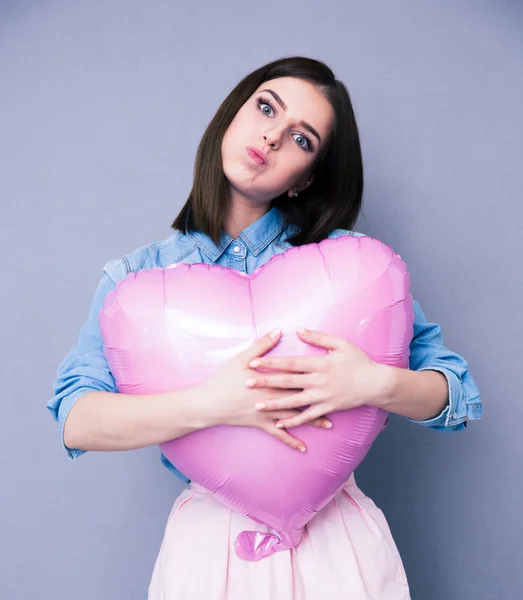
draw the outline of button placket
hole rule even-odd
[[[232,252],[230,252],[228,260],[229,266],[243,272],[246,272],[246,253],[245,248],[238,243],[234,243],[232,247]]]

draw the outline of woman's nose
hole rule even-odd
[[[280,146],[281,142],[281,130],[274,129],[269,132],[266,132],[263,136],[264,141],[266,145],[270,146],[271,148],[276,149]]]

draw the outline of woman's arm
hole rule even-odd
[[[63,447],[70,459],[74,459],[82,455],[86,450],[65,443],[65,425],[74,406],[87,394],[102,392],[109,393],[117,393],[116,383],[103,353],[103,345],[98,322],[98,314],[104,302],[105,297],[115,286],[117,281],[126,275],[125,268],[122,261],[109,261],[104,267],[104,274],[98,285],[93,299],[91,303],[88,317],[80,329],[77,343],[67,354],[59,364],[53,386],[54,396],[45,405],[59,425],[59,432]],[[67,440],[70,444],[76,437],[75,432],[68,432]]]
[[[431,419],[438,415],[448,406],[449,396],[447,378],[440,372],[427,370],[421,372],[382,365],[384,386],[385,391],[376,403],[383,408],[391,412],[407,417],[412,420],[426,420]]]
[[[183,391],[149,395],[132,395],[108,392],[90,392],[85,394],[76,402],[65,423],[64,430],[64,443],[67,447],[85,451],[89,450],[108,451],[131,450],[165,442],[209,426],[201,419],[206,413],[200,409],[204,399],[199,388],[194,387]]]
[[[107,262],[104,268],[104,274],[98,285],[90,306],[88,317],[80,329],[77,344],[71,349],[60,363],[53,385],[54,395],[47,403],[47,407],[59,425],[62,444],[69,458],[74,459],[91,450],[128,450],[161,443],[187,434],[210,425],[203,421],[208,413],[208,395],[205,399],[200,386],[181,391],[147,395],[120,394],[103,351],[103,339],[101,335],[98,316],[107,295],[115,286],[118,281],[127,275],[123,261],[118,259]]]
[[[68,353],[59,365],[56,378],[53,383],[54,395],[47,403],[47,407],[59,425],[62,444],[70,459],[77,458],[89,450],[130,450],[160,443],[179,437],[209,425],[202,421],[206,414],[201,389],[197,387],[182,391],[148,395],[120,394],[104,354],[98,316],[107,295],[127,273],[122,259],[109,261],[104,267],[104,274],[98,285],[86,320],[80,330],[77,343]]]
[[[388,393],[383,398],[384,404],[389,406],[391,411],[405,416],[415,423],[440,431],[457,431],[465,429],[469,420],[482,419],[482,404],[479,390],[464,358],[444,346],[441,328],[438,324],[428,322],[418,302],[413,300],[414,318],[414,334],[410,346],[409,370],[397,369],[388,375]]]
[[[103,340],[100,333],[98,317],[106,296],[127,273],[122,260],[113,260],[104,265],[104,274],[97,287],[86,322],[81,327],[77,343],[68,353],[60,364],[53,385],[54,395],[46,405],[59,425],[62,444],[70,459],[77,458],[89,450],[129,450],[159,443],[182,436],[208,425],[201,421],[206,411],[202,409],[202,391],[198,388],[170,393],[147,395],[131,395],[118,393],[115,381],[103,352]]]

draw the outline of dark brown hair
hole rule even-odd
[[[277,206],[284,213],[287,222],[298,226],[301,230],[288,240],[293,246],[322,241],[334,229],[352,229],[361,210],[363,187],[363,169],[359,134],[349,94],[344,84],[336,79],[331,69],[323,62],[305,57],[285,57],[270,63],[252,72],[239,82],[222,103],[204,133],[198,148],[195,161],[193,187],[183,208],[172,224],[173,228],[183,231],[200,231],[209,236],[217,244],[229,209],[227,193],[228,183],[223,170],[221,147],[224,134],[239,110],[262,83],[281,77],[295,77],[314,83],[330,102],[334,111],[334,121],[331,135],[316,160],[313,182],[296,197],[291,198],[285,193],[273,199],[271,206]]]

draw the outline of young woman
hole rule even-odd
[[[465,429],[468,420],[481,418],[481,400],[465,359],[443,346],[440,327],[427,321],[418,303],[414,301],[415,319],[409,370],[376,364],[350,342],[317,332],[301,333],[303,341],[330,349],[328,354],[305,361],[263,358],[278,343],[281,332],[268,333],[201,386],[172,393],[136,396],[118,393],[104,354],[97,316],[108,292],[130,272],[182,262],[215,264],[249,273],[288,248],[342,235],[363,235],[352,231],[361,207],[363,184],[362,160],[358,132],[348,91],[325,64],[308,58],[294,57],[275,61],[246,76],[225,99],[203,135],[196,157],[193,189],[173,225],[174,235],[107,263],[77,344],[60,363],[52,397],[47,406],[59,424],[63,444],[71,460],[89,450],[128,450],[156,444],[217,424],[260,428],[300,451],[306,450],[293,434],[293,427],[307,422],[316,426],[328,426],[328,413],[372,403],[433,429],[452,432]],[[149,587],[149,600],[241,599],[262,600],[405,600],[410,597],[403,565],[383,514],[357,487],[353,475],[334,499],[309,523],[297,549],[284,551],[257,562],[241,561],[232,548],[237,534],[244,529],[268,530],[220,504],[208,491],[190,481],[162,456],[163,463],[188,485],[174,503]],[[268,376],[257,369],[261,366],[277,370]],[[301,413],[296,408],[311,406]]]

